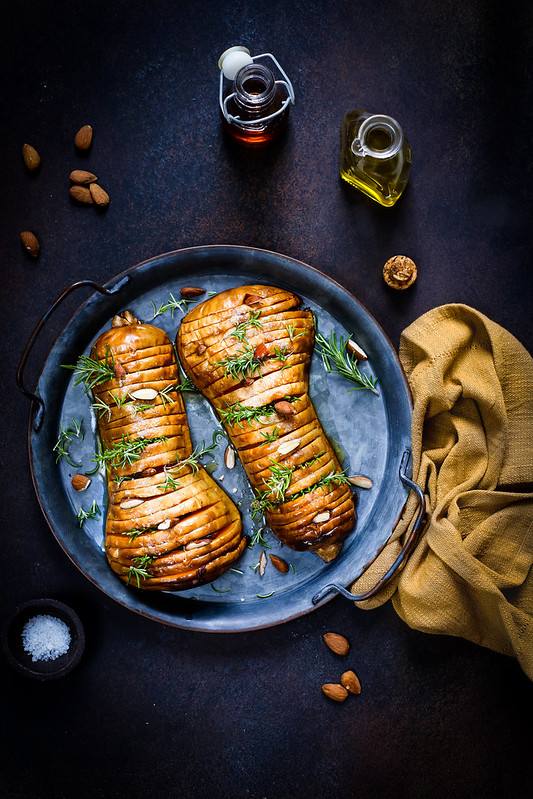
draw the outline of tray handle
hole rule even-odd
[[[335,592],[352,601],[359,602],[369,599],[377,593],[383,586],[387,584],[404,563],[409,555],[415,543],[426,514],[426,503],[424,494],[421,488],[409,478],[406,472],[411,455],[410,449],[406,449],[403,453],[399,469],[399,476],[402,482],[414,492],[418,500],[418,506],[417,517],[409,535],[396,559],[387,571],[372,588],[361,594],[353,594],[345,588],[335,583],[328,584],[312,597],[312,603],[316,606],[329,592]]]
[[[37,394],[28,390],[24,385],[23,378],[24,369],[35,342],[42,329],[51,315],[69,294],[78,288],[88,286],[105,295],[112,295],[116,293],[130,280],[130,276],[126,275],[110,286],[102,286],[91,280],[83,280],[77,281],[65,288],[48,309],[37,324],[30,337],[23,352],[17,369],[16,378],[17,386],[22,393],[38,405],[33,425],[36,432],[40,429],[44,415],[45,405],[44,400]]]

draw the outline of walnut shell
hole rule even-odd
[[[401,255],[396,255],[388,260],[385,264],[383,270],[383,276],[386,283],[391,287],[398,290],[404,290],[413,284],[417,277],[417,268],[414,262],[409,257]]]

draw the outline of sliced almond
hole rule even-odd
[[[166,519],[157,526],[158,531],[159,530],[165,530],[170,528],[171,524],[171,523],[170,519]]]
[[[235,451],[229,444],[225,451],[224,460],[226,468],[233,469],[235,465],[236,461]]]
[[[330,650],[339,655],[346,655],[350,647],[349,641],[342,635],[337,633],[329,632],[322,637],[324,641]]]
[[[103,207],[107,206],[110,202],[110,198],[108,194],[99,184],[95,183],[91,183],[89,187],[90,192],[91,196],[94,201],[98,206]]]
[[[361,475],[356,475],[348,477],[349,482],[354,485],[364,489],[369,489],[373,487],[373,482],[371,479]]]
[[[39,168],[41,161],[40,157],[36,149],[31,145],[25,143],[22,149],[22,153],[24,162],[29,171],[33,172]]]
[[[348,692],[346,688],[340,684],[323,684],[322,689],[323,693],[329,698],[337,702],[344,702],[348,696]]]
[[[81,150],[87,150],[91,145],[93,137],[93,128],[89,125],[85,125],[79,129],[75,137],[74,142],[76,147]]]
[[[89,184],[97,181],[97,176],[90,172],[85,170],[73,170],[70,174],[70,179],[73,183],[83,185]]]
[[[77,202],[84,204],[93,204],[94,201],[89,188],[76,184],[72,185],[69,191],[71,197]]]
[[[285,400],[281,400],[275,403],[274,402],[274,407],[277,413],[283,416],[288,416],[293,415],[297,412],[293,405],[289,402]]]
[[[40,244],[35,234],[30,231],[23,231],[21,234],[21,240],[23,245],[26,250],[31,256],[35,258],[39,255],[40,249]]]
[[[261,303],[262,302],[262,298],[257,295],[250,294],[246,294],[243,299],[243,304],[250,306],[253,306]]]
[[[258,571],[261,578],[264,574],[266,570],[267,564],[268,563],[267,556],[265,550],[262,550],[261,553],[259,561]]]
[[[185,550],[189,551],[201,548],[210,543],[210,539],[199,539],[195,541],[192,541],[185,545]]]
[[[285,455],[289,454],[299,448],[300,444],[300,439],[293,439],[284,442],[279,445],[277,452],[281,455]]]
[[[158,396],[158,392],[152,388],[145,388],[141,389],[138,389],[129,393],[129,396],[133,399],[141,401],[152,401]]]
[[[79,492],[83,491],[87,489],[91,482],[90,478],[83,474],[75,474],[72,478],[71,482],[74,489]]]
[[[349,339],[346,346],[347,350],[359,360],[367,360],[368,358],[365,352],[356,342],[351,339]]]
[[[180,289],[180,295],[185,298],[192,298],[200,296],[206,293],[205,289],[198,287],[192,287],[187,286]]]
[[[319,524],[325,522],[326,522],[330,519],[331,515],[332,514],[328,511],[324,511],[319,513],[315,515],[311,521],[314,523]]]
[[[289,571],[289,566],[286,561],[278,556],[270,554],[270,559],[274,567],[280,572],[284,574]]]
[[[120,506],[121,509],[130,509],[138,506],[144,502],[145,500],[138,498],[134,498],[130,499],[126,499],[121,501]]]

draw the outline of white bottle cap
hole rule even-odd
[[[239,46],[233,46],[222,53],[217,64],[227,79],[233,81],[241,68],[254,62],[247,47]]]

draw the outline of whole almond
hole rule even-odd
[[[285,400],[282,400],[274,403],[274,407],[277,413],[283,416],[288,416],[293,415],[297,412],[293,405],[289,402]]]
[[[93,137],[93,128],[89,125],[83,125],[78,131],[75,137],[74,142],[76,147],[81,150],[88,150],[91,145]]]
[[[69,192],[71,197],[77,202],[84,204],[93,204],[93,198],[89,189],[90,188],[76,184],[71,186]]]
[[[103,207],[109,205],[110,200],[109,196],[105,190],[101,186],[96,183],[91,183],[89,187],[90,193],[94,201],[98,206]]]
[[[276,555],[270,554],[270,559],[274,567],[281,573],[286,574],[289,570],[289,566],[285,560]]]
[[[341,683],[350,693],[355,694],[361,694],[361,685],[359,680],[355,673],[351,670],[350,670],[343,673],[341,677]]]
[[[70,173],[70,179],[73,183],[78,184],[89,184],[97,181],[97,176],[90,172],[85,170],[75,170]]]
[[[24,247],[29,254],[35,258],[39,255],[40,249],[40,245],[38,240],[36,236],[30,231],[24,231],[20,234],[21,236],[21,240]]]
[[[127,373],[123,365],[118,362],[115,362],[114,367],[114,369],[115,377],[119,379],[125,377]]]
[[[323,693],[329,698],[337,702],[344,702],[348,696],[348,692],[346,688],[340,684],[335,684],[329,683],[323,685],[322,688]]]
[[[192,298],[200,296],[205,294],[206,290],[202,288],[198,287],[191,287],[187,286],[180,289],[180,295],[185,298]]]
[[[331,651],[339,655],[345,655],[349,652],[350,645],[347,639],[340,634],[329,632],[323,636],[324,641]]]
[[[92,481],[84,474],[75,474],[72,478],[71,482],[74,489],[79,492],[86,490]]]
[[[39,168],[41,161],[40,157],[36,149],[31,145],[24,143],[22,150],[22,154],[24,162],[29,171],[33,172]]]
[[[205,353],[207,349],[207,346],[201,342],[198,342],[196,349],[196,354],[201,355]]]
[[[260,359],[265,358],[268,354],[268,349],[263,341],[255,348],[254,353],[254,357],[258,359]]]

